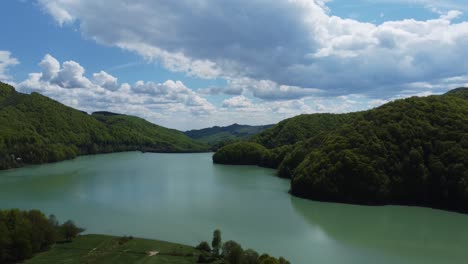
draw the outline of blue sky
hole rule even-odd
[[[302,113],[329,112],[346,112],[372,108],[394,99],[417,95],[439,94],[456,87],[468,84],[468,16],[468,5],[465,1],[405,0],[361,0],[357,1],[289,0],[271,2],[262,0],[220,1],[209,0],[195,1],[105,0],[101,1],[39,0],[9,0],[1,2],[0,28],[2,35],[0,46],[0,80],[13,84],[21,92],[40,92],[65,104],[87,111],[106,110],[141,116],[155,123],[181,130],[234,123],[255,124],[268,124]]]

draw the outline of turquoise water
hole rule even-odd
[[[285,257],[295,264],[326,263],[468,263],[468,216],[454,213],[424,208],[395,206],[371,207],[314,202],[293,197],[288,194],[289,184],[287,180],[276,178],[274,170],[252,167],[214,165],[211,161],[211,154],[160,154],[129,152],[81,157],[73,160],[0,172],[0,208],[40,209],[48,214],[53,213],[61,220],[72,219],[91,233],[126,235],[165,240],[193,245],[203,240],[211,240],[212,231],[217,228],[222,230],[223,240],[237,240],[244,247]]]

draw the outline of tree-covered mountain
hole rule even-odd
[[[305,114],[284,120],[264,131],[252,137],[252,141],[260,144],[268,148],[274,148],[286,145],[291,145],[304,140],[321,133],[327,133],[348,122],[361,113],[337,114],[332,114],[327,113],[323,114]]]
[[[468,99],[468,88],[459,88],[441,96],[415,97],[395,101],[374,109],[355,115],[347,121],[325,133],[318,133],[303,141],[298,141],[284,157],[279,167],[279,175],[291,178],[291,191],[294,195],[317,200],[369,204],[401,204],[420,205],[468,212]],[[221,160],[217,155],[223,155],[224,163],[230,163],[230,155],[236,160],[235,150],[227,146],[219,150],[214,157],[214,161]]]
[[[464,99],[468,99],[468,88],[462,87],[461,88],[457,88],[449,91],[444,95],[450,96],[454,96],[459,97]]]
[[[73,158],[79,155],[136,150],[158,152],[194,152],[205,151],[209,148],[205,144],[194,141],[181,132],[155,125],[137,117],[99,112],[92,115],[66,106],[38,93],[24,94],[15,91],[12,86],[0,82],[0,169],[16,167],[27,164],[50,162]]]
[[[334,130],[349,122],[357,116],[363,114],[360,112],[347,114],[305,114],[284,120],[260,133],[253,136],[246,142],[239,142],[220,148],[213,157],[213,161],[216,163],[238,165],[257,165],[272,168],[278,168],[284,158],[287,154],[295,149],[296,145],[300,145],[306,140],[314,136],[320,135]],[[248,157],[255,157],[254,162]]]
[[[191,130],[184,132],[185,134],[193,139],[215,146],[227,141],[234,141],[246,139],[265,130],[266,129],[274,125],[254,126],[234,124],[229,126],[224,127],[216,126],[210,128],[206,128],[198,130]]]

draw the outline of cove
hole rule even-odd
[[[203,240],[210,240],[212,231],[217,228],[221,229],[224,240],[236,240],[244,247],[285,257],[295,264],[326,263],[466,263],[468,259],[468,215],[424,208],[395,206],[373,207],[313,202],[288,195],[289,181],[274,176],[276,171],[252,166],[228,166],[212,164],[211,153],[195,154],[163,154],[128,152],[80,157],[74,160],[28,167],[0,172],[0,208],[40,209],[48,214],[53,213],[61,220],[71,219],[87,229],[87,233],[96,233],[116,235],[130,235],[147,238],[152,238],[193,245]]]

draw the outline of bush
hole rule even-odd
[[[84,229],[76,226],[73,221],[69,220],[68,219],[61,227],[61,231],[62,235],[65,240],[70,241],[74,238],[79,234],[85,231],[84,230]]]
[[[210,253],[211,252],[211,248],[209,244],[207,243],[209,242],[204,241],[203,242],[199,242],[201,243],[195,247],[196,249]]]
[[[242,256],[243,262],[245,264],[257,264],[258,262],[259,254],[255,251],[251,249],[248,249],[243,252],[243,258]]]
[[[120,237],[118,240],[118,244],[121,245],[122,245],[128,242],[133,239],[133,236],[122,236],[124,237]]]
[[[210,263],[214,261],[215,260],[210,254],[206,252],[202,252],[202,254],[200,254],[198,258],[197,263]]]

